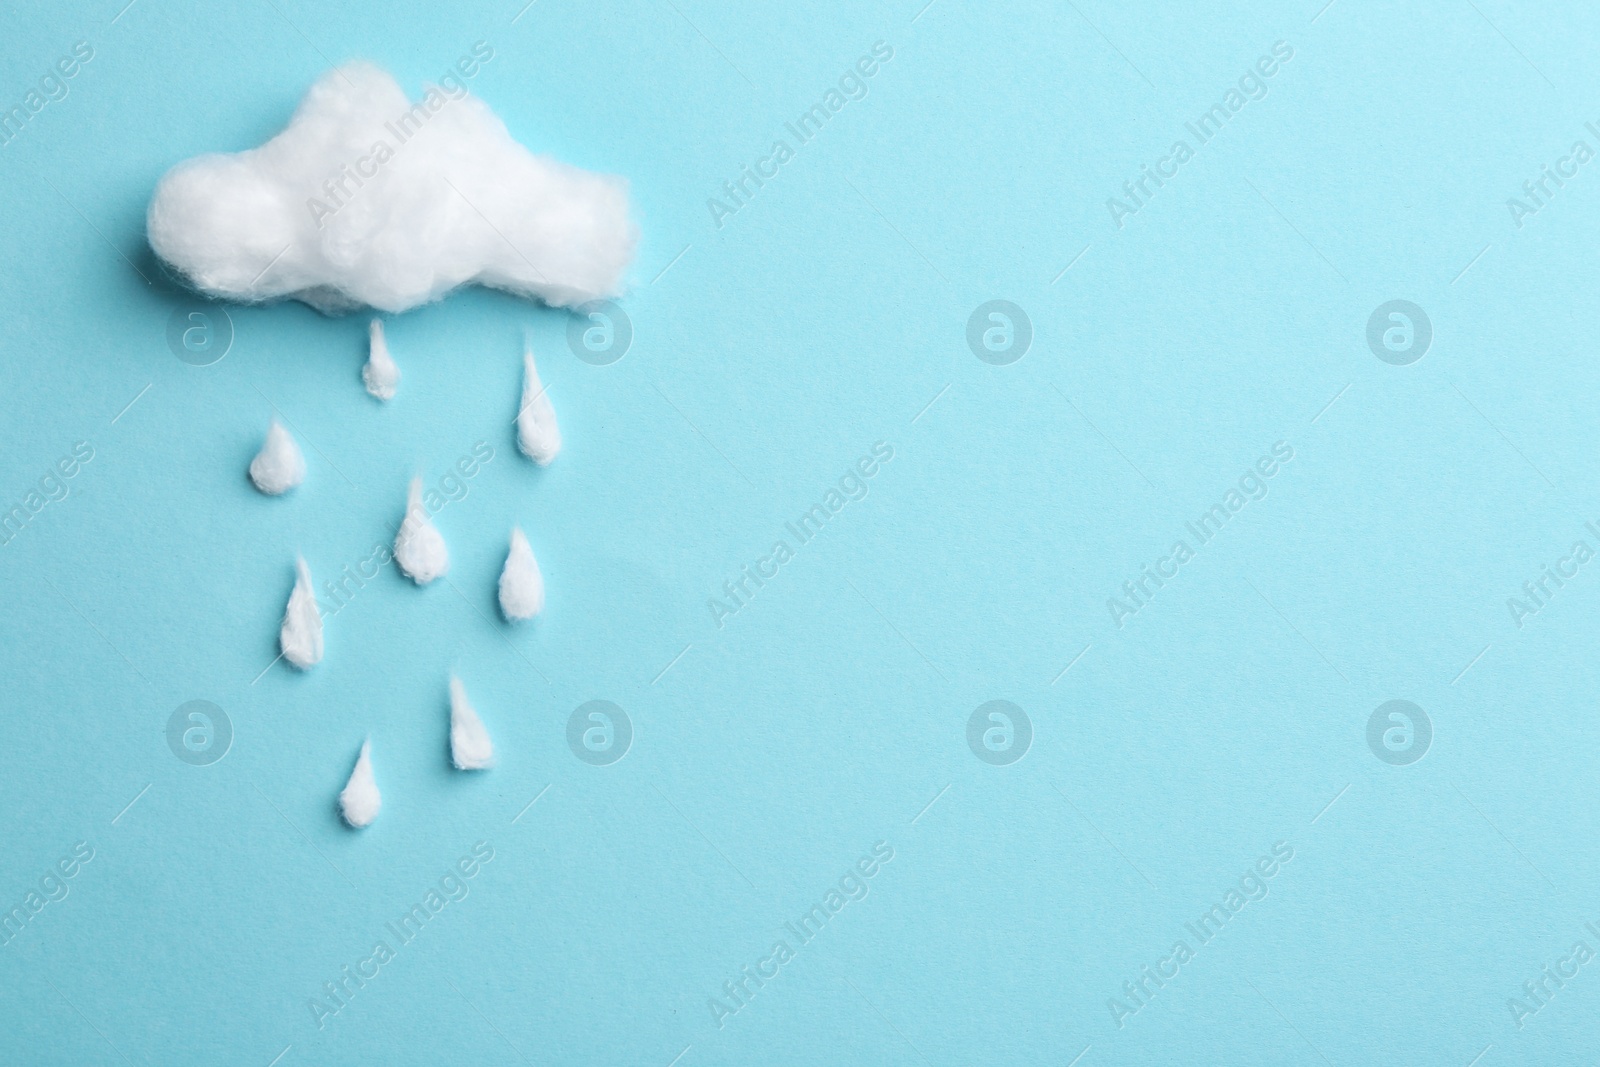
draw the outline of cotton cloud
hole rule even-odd
[[[361,61],[329,72],[310,89],[285,130],[260,147],[239,153],[204,155],[185,161],[162,177],[148,210],[147,231],[154,251],[204,293],[246,303],[295,297],[328,314],[368,306],[394,314],[440,298],[459,286],[476,283],[564,307],[620,294],[638,237],[629,215],[625,180],[588,172],[531,152],[511,138],[503,123],[451,73],[414,104],[389,74]],[[493,49],[479,43],[473,70],[493,56]]]

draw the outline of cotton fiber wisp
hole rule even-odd
[[[339,796],[341,814],[347,823],[354,828],[364,828],[372,823],[381,809],[381,795],[375,781],[370,754],[370,738],[363,742],[358,759],[346,785]]]
[[[406,515],[394,545],[394,556],[402,571],[420,585],[428,584],[448,571],[449,563],[448,551],[442,535],[432,523],[422,499],[422,478],[416,476],[410,485]]]
[[[521,451],[541,466],[548,466],[560,451],[561,437],[555,414],[546,389],[542,385],[536,367],[530,338],[525,341],[524,362],[524,383],[521,404],[517,417],[518,441]]]
[[[530,545],[520,528],[514,527],[511,533],[509,552],[499,580],[499,603],[507,621],[520,621],[530,619],[542,611],[544,604],[544,582]]]
[[[271,495],[280,495],[301,484],[305,479],[306,465],[304,457],[292,436],[275,418],[270,424],[263,447],[249,465],[249,476],[259,491]]]
[[[382,321],[374,317],[369,325],[369,358],[363,369],[363,380],[367,391],[375,398],[386,401],[394,397],[401,373],[391,357],[386,343]]]
[[[485,769],[493,765],[493,746],[487,730],[469,701],[463,685],[458,678],[452,676],[450,682],[451,706],[451,749],[453,765],[460,770]]]
[[[529,151],[511,137],[502,121],[452,74],[413,103],[390,75],[367,62],[353,62],[326,74],[309,89],[286,129],[259,147],[238,153],[201,155],[176,165],[159,181],[147,213],[147,232],[153,250],[205,294],[247,303],[295,297],[328,314],[369,306],[394,314],[440,298],[460,285],[479,284],[562,307],[620,294],[637,242],[624,179],[585,171]]]
[[[319,662],[323,656],[323,624],[313,590],[310,570],[303,557],[296,557],[296,581],[290,596],[280,631],[280,647],[284,658],[297,668],[305,670]]]

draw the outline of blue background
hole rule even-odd
[[[1600,519],[1593,320],[1600,161],[1516,227],[1505,202],[1600,119],[1600,11],[1573,2],[1021,3],[740,4],[729,0],[424,4],[109,2],[0,15],[0,100],[9,108],[80,38],[95,57],[1,152],[0,498],[9,509],[79,440],[95,457],[1,552],[0,903],[11,908],[80,840],[96,855],[0,954],[0,1062],[23,1064],[1081,1064],[1551,1064],[1588,1062],[1599,1034],[1600,962],[1586,966],[1519,1028],[1506,1004],[1600,920],[1593,645],[1600,628],[1600,563],[1591,563],[1519,628],[1505,604]],[[206,368],[173,357],[165,323],[186,298],[150,260],[142,214],[158,176],[184,157],[263,142],[332,61],[371,58],[414,93],[482,39],[496,54],[470,85],[528,146],[629,179],[644,237],[625,308],[636,335],[619,363],[592,367],[566,345],[567,314],[474,290],[389,322],[401,393],[383,406],[361,391],[365,318],[326,319],[298,304],[231,309],[232,350]],[[305,676],[271,663],[297,551],[322,581],[391,537],[413,472],[436,480],[481,439],[496,456],[436,519],[454,554],[449,582],[418,590],[390,567],[327,623],[327,660]],[[895,458],[739,612],[717,627],[707,603],[880,440]],[[496,858],[321,1029],[306,1005],[480,840]],[[1295,51],[1254,99],[1120,230],[1105,205],[1280,40]],[[1106,604],[1280,440],[1295,456],[1138,614],[1116,627]],[[894,58],[736,214],[716,225],[706,204],[881,39]],[[1280,840],[1295,858],[1140,1011],[1117,1026],[1107,1005]],[[738,1013],[718,1022],[708,1003],[881,840],[895,858]],[[547,471],[514,450],[523,328],[532,328],[567,448]],[[498,620],[493,587],[513,522],[527,529],[549,585],[547,614],[517,630]],[[467,777],[446,765],[448,672],[459,672],[495,739],[501,765]],[[275,409],[298,433],[311,473],[289,498],[260,497],[243,474]],[[625,707],[636,734],[621,762],[591,767],[566,746],[567,716],[590,698]],[[1368,750],[1367,718],[1387,699],[1416,701],[1434,725],[1425,759],[1395,767]],[[1393,367],[1367,348],[1367,317],[1392,298],[1417,302],[1434,327],[1424,359]],[[195,698],[224,708],[235,735],[221,762],[191,767],[167,747],[168,716]],[[1035,336],[1020,361],[991,366],[967,347],[967,316],[993,298],[1024,307]],[[967,747],[967,717],[995,698],[1023,707],[1035,734],[1021,761],[992,767]],[[362,834],[340,825],[333,800],[368,732],[385,809]]]

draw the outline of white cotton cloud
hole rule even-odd
[[[148,210],[147,232],[154,251],[206,294],[247,303],[295,297],[329,314],[367,306],[394,314],[440,298],[457,287],[475,283],[563,307],[619,295],[638,240],[629,213],[626,181],[535,155],[514,140],[500,119],[457,78],[442,78],[448,87],[428,86],[421,102],[413,103],[390,75],[369,63],[355,62],[330,72],[312,86],[285,130],[258,148],[237,153],[203,155],[178,164],[160,180]]]

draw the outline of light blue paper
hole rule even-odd
[[[0,948],[0,1062],[31,1065],[732,1064],[1581,1064],[1593,1058],[1600,965],[1594,692],[1600,539],[1593,318],[1600,161],[1594,49],[1600,14],[1580,4],[971,4],[510,4],[108,3],[0,15],[0,106],[41,104],[3,147],[0,510],[24,508],[1,549],[0,908],[23,908]],[[469,84],[533,150],[629,179],[644,239],[621,317],[589,320],[476,290],[386,322],[402,384],[387,406],[362,391],[366,317],[325,318],[301,305],[195,309],[148,253],[142,213],[159,175],[185,157],[261,144],[331,62],[371,58],[416,93],[482,40],[495,54]],[[348,600],[326,619],[326,660],[303,676],[272,660],[297,551]],[[434,518],[452,550],[450,581],[416,589],[382,561],[416,473],[448,500]],[[566,451],[541,471],[514,446],[525,327],[561,421]],[[549,587],[545,615],[519,628],[500,621],[493,592],[513,524],[526,529]],[[274,414],[297,434],[310,476],[285,499],[256,494],[244,472]],[[498,766],[466,775],[448,765],[448,677],[459,674],[496,743]],[[368,734],[384,811],[366,832],[341,825],[334,802]],[[216,363],[169,347],[172,318],[195,346],[232,338]],[[81,40],[93,58],[45,82]]]

